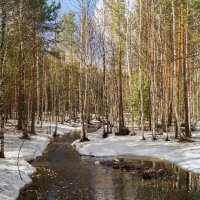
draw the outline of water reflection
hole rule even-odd
[[[19,199],[22,200],[35,200],[39,199],[46,200],[68,199],[83,200],[158,200],[195,200],[200,199],[200,176],[183,170],[175,166],[165,162],[153,161],[147,161],[138,159],[134,159],[134,162],[142,162],[146,167],[163,168],[171,168],[177,175],[177,180],[163,180],[159,179],[149,180],[143,180],[142,178],[133,176],[128,172],[118,170],[93,164],[96,160],[95,158],[81,157],[70,145],[75,138],[79,137],[79,132],[74,132],[70,135],[67,135],[60,138],[56,138],[52,145],[49,146],[45,154],[34,162],[33,165],[37,167],[38,171],[33,177],[33,183],[21,192]],[[132,159],[127,157],[127,160]]]
[[[129,200],[130,199],[145,200],[154,199],[163,200],[167,199],[174,200],[178,199],[183,200],[195,200],[200,199],[200,188],[197,187],[200,186],[200,176],[196,174],[193,174],[190,172],[185,171],[167,163],[155,162],[151,164],[156,168],[164,166],[171,167],[178,176],[177,181],[156,179],[152,180],[144,180],[140,178],[131,176],[132,175],[128,172],[113,170],[110,175],[113,179],[109,183],[110,190],[112,194],[112,199],[125,199]],[[150,162],[143,161],[145,165],[150,167]]]

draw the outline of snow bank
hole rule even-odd
[[[20,132],[15,130],[14,126],[15,122],[9,120],[9,126],[6,127],[7,130],[5,136],[5,159],[0,159],[0,200],[12,200],[17,199],[20,189],[32,181],[30,177],[37,170],[26,161],[34,160],[37,156],[41,156],[43,152],[46,148],[50,141],[55,128],[55,124],[52,124],[51,128],[51,134],[47,134],[47,129],[50,132],[49,124],[44,123],[42,128],[37,127],[36,131],[38,135],[31,136],[31,140],[25,140],[23,146],[20,152],[19,167],[22,178],[22,181],[19,173],[17,165],[18,159],[17,159],[20,147],[24,141],[18,138],[21,136]],[[73,130],[80,130],[78,125],[74,126],[58,124],[58,134],[62,135],[63,134],[68,133]]]
[[[109,137],[104,139],[102,137],[102,131],[101,129],[96,132],[88,134],[89,142],[81,143],[77,139],[72,145],[76,146],[76,150],[81,154],[84,155],[100,157],[131,155],[137,156],[148,157],[152,157],[161,159],[166,160],[177,165],[182,168],[192,171],[196,173],[200,173],[200,132],[197,131],[192,133],[194,137],[195,143],[180,143],[171,136],[171,141],[168,142],[164,141],[165,136],[158,136],[158,140],[152,141],[151,132],[145,132],[145,136],[146,140],[144,141],[141,140],[141,134],[139,130],[135,131],[137,132],[136,136],[116,136],[113,134],[109,135]]]

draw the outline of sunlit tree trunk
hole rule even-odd
[[[155,100],[155,92],[156,94],[155,85],[155,72],[156,68],[155,63],[155,42],[154,37],[155,39],[154,21],[154,2],[151,0],[150,1],[149,9],[150,21],[150,56],[150,85],[151,109],[151,127],[153,140],[156,140],[155,122],[155,105],[156,107]]]
[[[118,46],[119,50],[119,133],[122,134],[124,133],[124,128],[125,128],[124,124],[124,120],[123,105],[123,95],[122,80],[122,52],[121,41],[120,41],[121,39],[119,38],[119,48]]]
[[[142,56],[141,52],[142,46],[141,42],[142,42],[141,38],[142,26],[142,0],[140,0],[139,3],[139,33],[138,38],[139,36],[138,45],[139,49],[138,54],[138,62],[139,78],[139,83],[140,99],[140,112],[141,118],[140,116],[141,122],[139,123],[141,123],[142,139],[143,140],[145,140],[144,133],[144,117],[143,100],[143,95],[142,84],[143,86],[142,76],[141,59],[141,54]]]
[[[87,68],[88,60],[87,56],[88,52],[88,39],[89,29],[88,24],[89,16],[89,1],[87,0],[86,3],[86,9],[85,13],[87,14],[84,14],[84,1],[82,0],[81,5],[81,20],[80,47],[80,79],[79,88],[80,110],[81,130],[81,141],[87,141],[87,116],[88,90],[88,75]]]
[[[129,103],[131,115],[131,123],[133,131],[134,134],[134,121],[133,104],[134,106],[133,97],[133,87],[131,73],[132,69],[131,71],[131,62],[130,64],[131,58],[131,54],[130,56],[131,52],[130,50],[131,46],[130,46],[131,41],[131,37],[130,20],[130,11],[129,4],[130,4],[129,0],[128,1],[127,5],[128,4],[126,9],[127,11],[127,15],[126,20],[127,22],[126,27],[127,25],[126,32],[126,56],[128,72],[128,80],[130,95],[129,94],[130,98],[130,102]]]
[[[176,127],[176,132],[175,137],[177,138],[180,133],[180,126],[178,114],[178,108],[177,87],[177,62],[176,45],[176,17],[175,13],[174,0],[171,0],[172,9],[173,25],[173,101],[174,115]]]
[[[187,21],[183,19],[185,16],[187,12],[186,13],[186,8],[184,8],[188,5],[183,5],[182,1],[181,3],[181,26],[183,37],[182,35],[183,43],[182,55],[183,67],[183,77],[184,95],[184,99],[185,117],[185,133],[186,137],[190,137],[191,135],[190,130],[189,113],[189,106],[188,89],[188,60],[187,56],[188,50],[187,45],[188,47],[187,41],[187,37],[186,26],[185,28]],[[184,3],[187,4],[187,2]]]

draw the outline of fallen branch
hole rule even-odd
[[[25,142],[25,141],[24,139],[20,147],[18,154],[17,164],[19,175],[21,179],[22,180],[23,180],[21,174],[19,167],[19,160],[20,152]]]

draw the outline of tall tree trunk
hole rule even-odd
[[[24,61],[23,44],[23,29],[22,31],[23,25],[22,26],[23,20],[23,4],[24,6],[23,0],[20,0],[19,5],[19,38],[19,71],[18,88],[19,91],[18,96],[18,129],[21,130],[23,125],[23,111],[24,107],[23,102],[23,94],[24,90],[23,85],[23,66]]]
[[[156,140],[155,122],[155,105],[156,107],[155,100],[155,92],[156,94],[155,85],[155,72],[156,68],[155,61],[155,38],[154,21],[154,4],[153,0],[150,0],[149,10],[150,20],[150,55],[150,85],[151,109],[151,127],[153,140]]]
[[[19,27],[19,87],[18,106],[18,128],[23,130],[23,138],[28,139],[28,134],[27,127],[28,123],[27,118],[27,110],[25,94],[25,67],[24,58],[25,60],[24,51],[24,36],[23,23],[24,19],[23,17],[24,1],[22,0],[20,0],[20,4]]]
[[[88,94],[87,88],[88,84],[87,81],[88,77],[87,72],[87,57],[88,49],[87,51],[88,45],[88,27],[88,16],[89,12],[88,10],[89,2],[90,1],[86,0],[86,16],[84,16],[84,1],[82,0],[81,5],[81,25],[80,44],[80,70],[79,91],[80,97],[79,95],[80,103],[80,111],[81,131],[81,141],[83,142],[88,140],[86,134],[87,136],[87,118],[86,120],[87,114],[87,92]],[[85,92],[83,91],[83,87],[85,87]],[[85,28],[85,35],[83,32]]]
[[[142,140],[145,140],[144,133],[144,117],[143,100],[143,96],[142,83],[143,85],[142,77],[141,60],[141,52],[142,46],[141,41],[143,40],[141,40],[142,24],[142,0],[140,0],[139,3],[139,11],[140,15],[139,20],[139,36],[138,45],[139,49],[138,54],[139,52],[138,57],[138,62],[139,78],[139,83],[140,99],[140,112],[141,118],[140,116],[141,121],[140,124],[141,124]]]
[[[0,53],[0,90],[0,140],[1,144],[0,149],[0,158],[4,158],[5,157],[4,154],[4,117],[5,112],[4,109],[4,72],[6,48],[5,42],[6,26],[6,20],[7,16],[6,15],[6,0],[2,0],[0,4],[2,12],[1,27],[1,36]]]
[[[40,78],[39,74],[40,76],[39,67],[39,57],[37,52],[36,61],[36,70],[37,68],[36,77],[36,89],[37,93],[36,91],[37,97],[37,124],[39,124],[40,118],[40,105],[41,107],[40,102]]]
[[[134,103],[133,98],[133,87],[131,73],[131,68],[130,64],[131,54],[130,49],[131,43],[130,45],[131,41],[131,37],[130,22],[129,17],[130,19],[130,11],[129,4],[130,4],[129,0],[128,0],[127,7],[127,9],[126,7],[128,14],[127,12],[127,17],[126,22],[127,20],[126,37],[126,56],[128,72],[128,80],[129,88],[130,98],[129,103],[131,115],[131,120],[132,130],[134,134],[134,118],[133,107]]]
[[[185,24],[188,22],[184,22],[183,16],[184,17],[186,13],[184,11],[185,9],[183,4],[181,1],[181,26],[183,37],[182,35],[183,43],[182,55],[183,67],[183,77],[184,95],[184,99],[185,117],[185,133],[186,137],[190,137],[191,135],[190,131],[189,118],[189,112],[188,95],[188,71],[187,54],[187,48],[188,44],[186,43],[187,41],[187,34]]]
[[[177,63],[176,44],[176,17],[175,13],[174,0],[171,0],[172,9],[173,25],[173,102],[174,114],[176,129],[175,137],[177,138],[179,136],[180,132],[180,126],[178,112],[178,101],[177,82]]]
[[[33,63],[31,73],[31,103],[32,101],[31,106],[31,134],[36,134],[35,129],[35,117],[37,101],[37,97],[36,93],[37,95],[36,77],[36,73],[37,69],[36,64],[36,56],[37,52],[35,51],[37,51],[36,46],[36,31],[34,26],[33,29],[33,50],[32,48]]]
[[[124,132],[124,122],[123,107],[123,94],[122,79],[122,57],[121,42],[119,37],[119,134],[122,134],[123,136]]]

